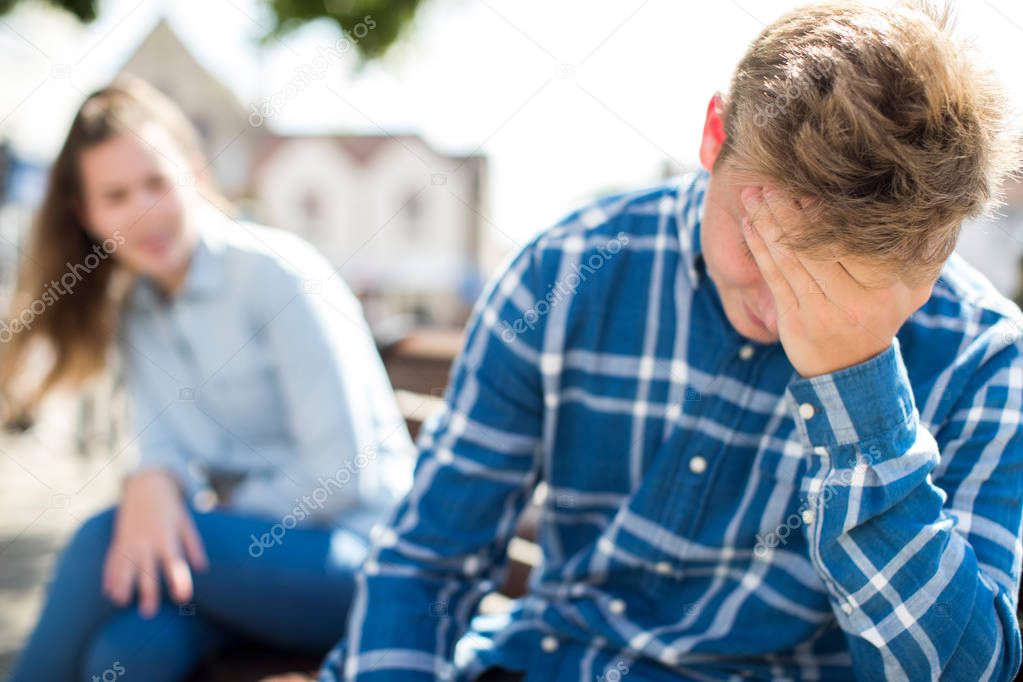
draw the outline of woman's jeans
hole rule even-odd
[[[11,682],[134,681],[155,682],[185,680],[201,662],[231,644],[249,641],[290,651],[324,654],[343,636],[354,587],[354,574],[369,550],[366,538],[345,528],[294,528],[268,535],[274,522],[223,511],[192,514],[210,562],[206,572],[193,571],[194,599],[183,606],[170,601],[162,581],[161,609],[149,620],[138,615],[137,604],[119,608],[101,592],[103,563],[112,538],[114,510],[105,511],[84,523],[60,557],[39,622],[16,663]]]

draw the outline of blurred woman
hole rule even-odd
[[[0,380],[8,421],[26,421],[51,389],[81,384],[115,358],[123,367],[131,400],[137,461],[129,467],[117,507],[85,521],[58,561],[42,614],[14,669],[12,680],[182,680],[203,660],[235,642],[255,642],[292,651],[323,653],[343,635],[355,572],[367,549],[367,535],[410,484],[412,445],[357,299],[312,247],[288,233],[232,219],[230,208],[212,190],[196,132],[173,104],[142,81],[124,78],[86,98],[55,161],[22,268],[12,314],[5,328]]]

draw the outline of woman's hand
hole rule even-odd
[[[103,591],[111,600],[123,607],[131,601],[137,583],[140,615],[151,618],[158,611],[160,599],[160,572],[164,574],[171,597],[178,603],[188,602],[192,598],[193,585],[190,567],[201,571],[207,568],[207,560],[202,543],[191,517],[184,503],[176,480],[166,472],[155,470],[136,473],[125,482],[121,503],[116,516],[113,539],[104,564]]]

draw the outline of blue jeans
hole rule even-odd
[[[325,654],[344,634],[349,606],[354,592],[354,574],[369,549],[366,537],[346,528],[290,528],[277,543],[256,544],[255,540],[269,531],[274,522],[224,511],[192,514],[210,561],[206,572],[193,572],[194,601],[182,606],[170,601],[164,584],[160,611],[150,620],[138,615],[137,604],[121,608],[101,593],[101,579],[104,559],[112,537],[115,510],[107,510],[84,523],[59,559],[40,619],[14,667],[11,682],[101,680],[158,682],[184,680],[202,661],[234,643],[247,641],[295,652]]]

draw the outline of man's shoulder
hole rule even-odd
[[[654,237],[661,231],[665,221],[672,221],[669,227],[669,238],[675,238],[677,220],[681,219],[693,184],[699,179],[696,172],[631,188],[602,193],[581,203],[550,226],[538,233],[533,241],[538,250],[584,248],[587,242],[599,243],[601,239],[625,236],[632,238]]]
[[[950,372],[965,380],[977,372],[995,356],[1002,356],[996,364],[1002,366],[1008,363],[1023,363],[1023,314],[1015,303],[997,290],[987,277],[956,253],[945,264],[928,301],[910,317],[899,334],[906,360],[919,371],[919,376],[932,378]]]
[[[1014,327],[1018,330],[1023,330],[1023,315],[1018,305],[998,290],[985,275],[958,254],[953,254],[943,267],[930,298],[920,310],[920,318],[936,322],[949,329],[962,328],[967,334],[971,328],[976,333],[997,325],[1001,327]]]

